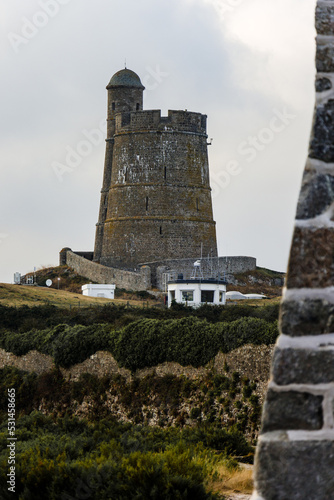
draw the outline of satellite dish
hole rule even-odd
[[[46,284],[49,288],[52,284],[52,280],[48,279],[46,282]]]

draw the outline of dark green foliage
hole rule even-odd
[[[169,322],[165,322],[164,329],[164,334],[168,342],[168,350],[166,353],[166,361],[174,361],[179,363],[184,366],[191,365],[195,367],[203,366],[211,360],[216,355],[219,350],[215,340],[215,326],[209,323],[205,320],[201,320],[197,318],[191,317],[189,318],[183,318],[179,320],[173,320]]]
[[[246,344],[250,344],[259,345],[263,344],[268,345],[275,343],[278,333],[278,328],[277,321],[271,323],[259,318],[251,318],[249,317],[230,322],[225,322],[217,324],[217,328],[216,332],[217,338],[217,343],[222,351],[226,353],[231,351]]]
[[[242,393],[244,398],[247,399],[252,395],[252,389],[250,385],[245,385],[243,388]]]
[[[122,366],[126,367],[133,371],[142,368],[156,365],[166,360],[166,345],[167,339],[163,332],[161,321],[153,319],[144,319],[132,323],[122,330],[115,347],[115,356]]]
[[[107,400],[116,401],[123,414],[134,423],[155,425],[151,417],[159,418],[159,425],[165,427],[172,424],[183,426],[190,423],[187,418],[195,420],[226,426],[222,419],[223,413],[228,414],[233,408],[234,415],[243,425],[241,430],[254,440],[259,427],[261,408],[257,397],[252,397],[251,401],[240,402],[240,397],[237,393],[242,385],[231,378],[208,373],[205,377],[198,380],[190,380],[185,377],[179,377],[172,375],[158,376],[151,374],[143,378],[135,377],[128,382],[120,375],[107,375],[101,378],[85,373],[76,381],[66,380],[58,369],[40,375],[24,373],[11,366],[0,370],[0,418],[6,419],[7,387],[13,387],[16,391],[16,408],[19,415],[27,414],[43,405],[43,411],[60,416],[75,415],[80,404],[86,399],[89,403],[86,412],[87,417],[93,420],[107,418],[112,414]],[[185,403],[190,408],[189,415],[184,411]],[[228,392],[228,388],[233,386],[234,390]],[[68,422],[65,418],[64,423]]]
[[[195,310],[182,304],[175,304],[170,309],[152,307],[146,308],[112,304],[108,305],[67,309],[63,309],[48,305],[33,307],[26,306],[12,307],[0,306],[0,329],[23,332],[51,328],[59,324],[75,325],[79,324],[87,326],[99,323],[109,323],[114,326],[118,326],[124,315],[127,317],[127,322],[145,318],[162,320],[182,318],[191,316],[206,320],[211,323],[228,322],[247,317],[254,317],[273,322],[278,319],[278,304],[258,307],[246,305],[218,306],[206,304]]]
[[[190,417],[191,419],[195,419],[195,420],[199,418],[201,415],[201,409],[199,407],[195,407],[191,409],[190,413]]]
[[[211,426],[201,427],[194,431],[171,428],[164,430],[118,423],[112,420],[104,420],[91,423],[73,418],[52,418],[35,412],[17,420],[16,475],[16,497],[29,500],[59,500],[72,498],[91,498],[95,500],[127,500],[140,499],[173,500],[177,499],[194,500],[212,500],[220,498],[206,490],[205,484],[212,474],[213,457],[212,450],[219,451],[221,456],[247,454],[254,451],[237,431],[228,432]],[[7,458],[6,445],[6,422],[0,426],[0,487],[3,500],[12,499],[12,493],[7,491],[6,462]]]
[[[213,425],[204,424],[195,428],[187,428],[183,430],[183,437],[188,441],[194,443],[200,442],[204,444],[204,446],[214,450],[223,452],[229,456],[248,456],[253,457],[253,448],[247,441],[242,433],[232,428],[227,431],[226,429]]]
[[[174,320],[165,321],[153,320],[140,320],[127,326],[122,330],[116,343],[116,348],[113,353],[121,365],[133,371],[137,369],[156,365],[168,361],[177,362],[184,366],[191,365],[195,367],[203,366],[211,360],[220,351],[227,353],[245,344],[269,344],[274,343],[278,334],[277,323],[272,324],[258,318],[246,318],[227,323],[214,324],[193,317]]]
[[[79,325],[71,326],[63,324],[44,330],[33,330],[29,332],[20,332],[2,331],[0,338],[0,347],[17,355],[22,355],[34,349],[42,353],[51,355],[57,365],[67,368],[74,364],[81,362],[99,350],[110,351],[121,365],[133,371],[143,368],[157,365],[166,361],[177,362],[184,366],[191,365],[195,367],[203,366],[216,356],[219,351],[227,353],[245,344],[270,344],[274,343],[278,334],[277,322],[271,323],[259,318],[245,318],[230,322],[212,323],[192,316],[173,320],[143,319],[132,322],[120,330],[114,330],[109,324]]]
[[[99,350],[113,350],[115,344],[113,336],[109,325],[97,325],[87,326],[78,325],[71,327],[67,325],[59,325],[55,328],[44,330],[33,330],[29,332],[21,333],[14,333],[9,331],[3,332],[0,341],[0,346],[7,351],[19,356],[25,354],[31,350],[36,350],[42,353],[53,356],[55,363],[66,368],[72,365],[83,361]]]
[[[66,368],[76,363],[83,361],[99,350],[109,350],[112,342],[112,338],[109,325],[95,325],[86,327],[79,325],[72,327],[67,327],[52,341],[52,353],[55,363]]]

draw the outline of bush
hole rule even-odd
[[[93,500],[131,500],[135,498],[163,500],[183,499],[188,500],[213,500],[219,497],[205,488],[213,473],[213,459],[209,448],[205,448],[198,440],[208,433],[216,433],[209,427],[196,436],[176,429],[154,429],[137,427],[110,421],[99,421],[90,424],[76,419],[62,418],[53,419],[36,412],[28,416],[17,419],[16,480],[16,498],[40,500],[48,499],[89,498]],[[7,469],[5,465],[8,456],[3,439],[0,455],[0,462],[3,466],[0,470],[0,486],[3,500],[8,500],[13,496],[7,489]],[[234,435],[224,432],[225,445],[230,439],[235,442]],[[0,437],[5,433],[7,424],[5,422],[0,429]]]
[[[52,343],[52,353],[55,363],[66,368],[78,363],[82,362],[88,358],[93,354],[100,350],[110,350],[110,344],[113,344],[113,340],[109,325],[95,325],[87,327],[79,325],[73,327],[66,326],[60,334],[55,337]]]
[[[274,323],[269,323],[263,319],[249,317],[226,323],[228,322],[218,323],[216,326],[217,343],[222,351],[226,353],[231,351],[246,344],[250,344],[259,345],[263,344],[267,345],[275,343],[278,333],[278,328],[277,321]]]
[[[133,321],[134,316],[127,314],[120,315],[112,309],[103,309],[103,317],[108,318],[110,314],[116,322],[130,323],[115,331],[109,323],[73,326],[66,324],[62,324],[42,330],[34,329],[28,332],[13,332],[2,329],[0,337],[0,347],[19,356],[35,349],[42,353],[51,355],[57,365],[67,368],[74,364],[82,362],[97,351],[102,350],[111,352],[120,365],[133,371],[147,367],[155,366],[166,361],[179,363],[184,366],[190,365],[196,367],[205,366],[220,351],[226,353],[245,344],[273,344],[278,336],[277,320],[272,323],[260,318],[248,317],[229,322],[221,322],[215,323],[192,316],[166,320],[147,318]]]

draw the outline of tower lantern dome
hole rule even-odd
[[[113,126],[112,122],[116,113],[130,112],[143,110],[143,92],[145,88],[142,84],[138,75],[133,71],[126,68],[115,73],[107,86],[108,96],[108,136],[113,134]]]
[[[107,89],[118,87],[122,87],[139,88],[143,90],[145,89],[141,82],[140,77],[136,73],[126,68],[115,73],[112,77],[107,87]]]

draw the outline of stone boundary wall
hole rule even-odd
[[[304,172],[298,204],[286,284],[281,307],[280,335],[275,349],[270,382],[263,413],[262,430],[257,448],[255,464],[255,490],[251,500],[330,500],[334,498],[334,288],[334,68],[334,0],[318,0],[316,9],[317,47],[316,62],[317,70],[316,91],[316,104],[308,158]]]
[[[210,259],[197,259],[201,260],[201,267],[204,275],[210,275],[212,271],[214,275],[217,278],[219,273],[221,279],[230,274],[238,274],[256,269],[256,258],[244,256],[230,256],[226,257],[217,257]],[[164,289],[163,274],[173,271],[175,275],[182,273],[186,279],[191,277],[194,270],[194,262],[197,260],[193,258],[187,259],[167,259],[163,261],[149,262],[143,263],[151,268],[152,278],[152,285],[162,290]]]
[[[92,261],[92,252],[74,252],[69,248],[63,248],[60,253],[59,265],[67,265],[73,268],[78,274],[98,283],[108,283],[116,284],[117,287],[135,291],[150,290],[152,287],[164,291],[164,273],[168,273],[173,272],[175,279],[178,273],[182,273],[186,279],[191,277],[194,270],[194,262],[197,260],[193,258],[185,259],[167,259],[163,261],[148,262],[139,264],[139,271],[130,271],[102,265]],[[245,256],[229,256],[227,257],[216,257],[212,259],[200,259],[202,264],[201,266],[204,276],[210,276],[212,272],[215,277],[225,278],[228,279],[229,275],[239,274],[256,269],[256,258]]]
[[[60,265],[67,265],[75,270],[78,274],[98,283],[105,284],[115,284],[117,288],[123,288],[129,290],[139,291],[146,290],[151,288],[151,272],[149,266],[143,266],[136,272],[103,266],[97,263],[91,261],[77,254],[70,249],[63,249],[60,253]]]

